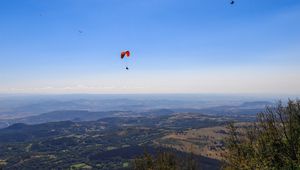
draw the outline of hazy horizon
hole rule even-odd
[[[171,100],[169,99],[178,100],[186,99],[191,100],[232,100],[232,99],[244,101],[251,100],[255,101],[260,100],[270,100],[274,101],[293,99],[299,99],[300,94],[257,94],[251,93],[253,94],[247,93],[249,94],[243,93],[0,93],[0,98],[21,98],[60,98],[58,97],[76,100],[79,99],[124,99],[153,99],[158,100],[164,99]]]

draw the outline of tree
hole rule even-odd
[[[139,157],[134,160],[134,169],[137,170],[176,170],[178,169],[177,160],[176,156],[174,154],[166,152],[160,152],[154,157],[148,153],[146,151],[143,156]]]
[[[265,111],[257,115],[257,122],[245,129],[238,129],[233,123],[229,124],[227,128],[230,136],[226,140],[226,145],[227,151],[225,155],[225,164],[224,169],[300,169],[300,100],[291,101],[290,99],[286,106],[281,103],[283,102],[279,102],[276,107],[267,107]]]
[[[155,156],[153,156],[145,151],[144,155],[141,156],[135,159],[133,163],[134,167],[135,170],[196,170],[197,165],[196,165],[193,154],[191,153],[187,158],[185,157],[181,157],[175,153],[169,151],[165,151],[159,150]]]

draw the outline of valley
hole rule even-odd
[[[234,116],[208,115],[196,113],[184,113],[168,112],[160,110],[158,115],[157,110],[152,113],[141,115],[135,114],[131,116],[120,116],[101,118],[94,121],[62,121],[28,125],[21,122],[0,130],[0,159],[6,169],[19,169],[25,167],[32,167],[67,168],[84,167],[88,169],[131,169],[133,159],[147,151],[153,153],[161,149],[170,150],[186,155],[191,152],[197,156],[202,167],[210,167],[215,169],[219,168],[221,160],[218,155],[221,154],[224,144],[222,141],[224,134],[224,126],[230,121],[252,121],[253,117],[249,116],[238,117]],[[76,115],[77,112],[72,112]]]

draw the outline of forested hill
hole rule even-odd
[[[163,148],[159,149],[160,146],[154,144],[153,141],[159,139],[172,131],[172,125],[166,123],[170,117],[160,118],[152,118],[144,117],[142,118],[105,118],[97,121],[81,122],[76,122],[66,121],[33,125],[28,125],[20,123],[11,126],[0,130],[0,160],[5,161],[5,169],[17,169],[24,167],[34,169],[39,167],[58,168],[69,168],[79,166],[84,166],[96,169],[131,169],[133,159],[143,154],[146,150],[150,153],[154,153],[159,150],[168,150],[184,157],[188,157],[189,153]],[[202,166],[211,169],[219,169],[220,161],[200,156],[194,156]],[[205,127],[210,125],[206,122],[213,124],[217,122],[198,120],[199,125]],[[157,125],[160,123],[165,125]]]

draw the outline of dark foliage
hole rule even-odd
[[[220,169],[220,162],[218,161],[214,161],[211,159],[200,156],[195,155],[192,153],[187,154],[175,150],[169,149],[156,149],[155,151],[151,150],[149,153],[149,151],[145,149],[144,154],[134,159],[133,166],[134,170],[197,170],[204,169],[215,170]]]

